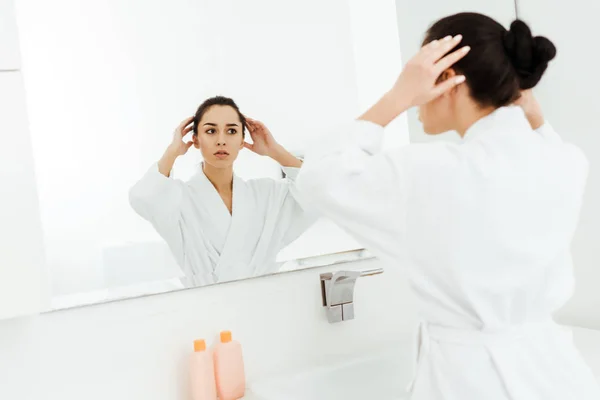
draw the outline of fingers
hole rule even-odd
[[[193,126],[189,126],[182,131],[182,136],[185,136],[186,135],[193,130]]]
[[[251,125],[256,128],[263,127],[265,127],[264,123],[263,123],[260,121],[247,117],[246,116],[246,120],[249,125]]]
[[[435,87],[432,92],[433,96],[432,100],[433,99],[438,97],[452,89],[456,86],[464,82],[465,82],[465,76],[459,75],[446,80]]]
[[[243,142],[244,147],[248,149],[253,151],[253,145],[247,142]]]
[[[453,37],[449,36],[437,41],[437,43],[432,42],[427,46],[426,53],[426,57],[429,62],[435,63],[451,50],[457,46],[462,40],[462,35],[458,35]]]
[[[186,145],[186,150],[190,148],[194,143],[193,141],[189,141],[191,142],[187,142]]]
[[[178,128],[179,130],[183,130],[186,127],[192,123],[195,117],[193,116],[187,118],[181,122]]]
[[[438,76],[444,71],[449,68],[457,62],[468,54],[471,48],[469,46],[465,46],[460,49],[449,54],[445,57],[438,61],[435,65],[434,69],[434,73]]]
[[[253,119],[246,117],[246,124],[249,131],[252,132],[256,130],[256,127],[255,122]]]

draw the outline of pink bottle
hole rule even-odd
[[[223,331],[220,336],[220,342],[215,346],[214,353],[214,366],[217,390],[218,395],[220,400],[236,400],[242,398],[245,393],[245,375],[241,345],[237,342],[232,340],[232,334],[228,331]]]
[[[191,357],[190,373],[191,383],[192,400],[217,400],[213,360],[212,356],[206,348],[206,344],[204,340],[201,339],[194,341],[194,352]]]

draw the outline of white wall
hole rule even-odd
[[[491,16],[507,27],[515,18],[514,0],[462,0],[458,1],[426,0],[419,1],[411,0],[396,0],[398,20],[398,28],[404,62],[408,61],[420,48],[426,32],[430,25],[442,17],[461,12],[478,12]],[[458,141],[459,137],[454,133],[448,133],[441,136],[432,137],[427,135],[423,132],[421,123],[418,121],[417,110],[413,109],[408,112],[408,120],[411,143],[439,140]]]
[[[0,399],[13,400],[107,400],[182,400],[188,398],[187,369],[193,340],[203,336],[213,343],[220,329],[232,329],[234,337],[242,341],[249,383],[318,360],[329,360],[336,355],[358,355],[381,348],[385,342],[408,338],[416,320],[406,282],[398,269],[390,267],[381,275],[358,279],[355,295],[356,320],[335,324],[328,324],[321,302],[319,275],[324,270],[314,269],[240,282],[42,315],[34,318],[0,322]],[[359,263],[342,265],[326,270],[375,268],[381,266],[377,260]]]
[[[20,69],[21,59],[20,61],[19,45],[17,33],[13,0],[0,0],[0,10],[2,11],[0,14],[0,71],[14,71]]]
[[[600,11],[600,2],[585,0],[562,1],[558,0],[518,0],[519,16],[530,24],[535,34],[547,36],[556,44],[558,53],[536,91],[547,118],[564,139],[581,147],[590,161],[590,174],[579,227],[572,247],[576,274],[576,291],[572,300],[562,312],[562,318],[568,322],[579,325],[600,328],[600,292],[597,287],[600,280],[600,247],[597,242],[600,235],[600,135],[597,119],[600,102],[597,97],[600,92],[600,82],[598,78],[598,66],[600,62],[600,55],[597,50],[595,35]]]
[[[0,72],[0,249],[0,319],[39,311],[47,300],[43,270],[44,255],[33,163],[31,152],[31,140],[28,127],[22,75],[18,70],[20,63],[16,26],[14,22],[14,9],[11,1],[0,0],[0,70],[12,72]]]

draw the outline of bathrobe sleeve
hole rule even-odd
[[[129,200],[132,207],[140,216],[151,223],[156,230],[167,242],[170,246],[180,265],[184,265],[183,239],[180,224],[181,217],[180,208],[182,202],[184,182],[176,179],[166,177],[159,172],[158,164],[153,164],[145,174],[129,191]]]
[[[296,182],[297,189],[321,214],[330,219],[354,237],[364,246],[380,257],[390,257],[396,260],[403,256],[405,240],[408,170],[405,166],[407,159],[406,151],[408,146],[386,153],[381,152],[384,131],[381,126],[365,121],[353,121],[321,136],[317,145],[312,147],[308,153]]]

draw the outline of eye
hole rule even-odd
[[[235,135],[237,132],[238,131],[234,128],[230,128],[227,132],[230,134]]]
[[[205,131],[207,132],[205,133],[209,134],[213,134],[215,133],[215,129],[209,129]]]

